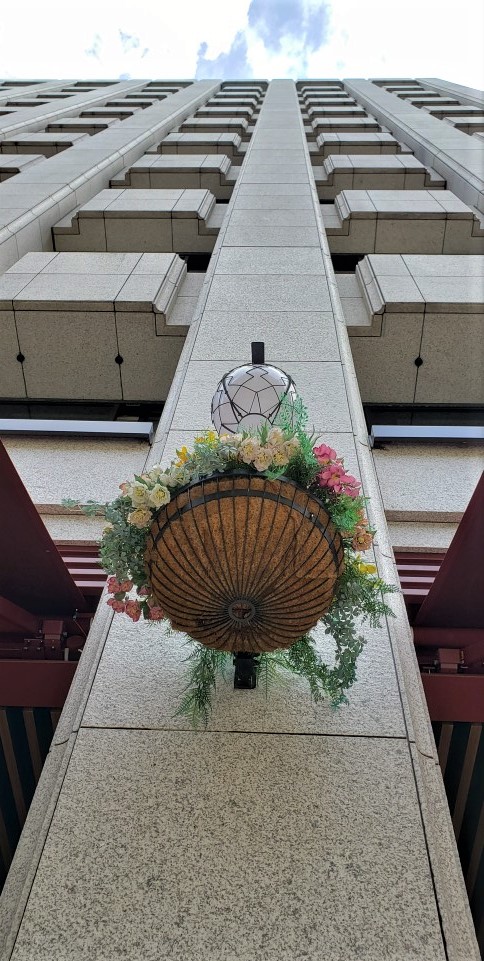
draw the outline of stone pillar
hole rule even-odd
[[[295,681],[265,697],[262,690],[233,692],[230,681],[220,690],[207,731],[194,732],[175,713],[183,681],[183,641],[144,624],[112,623],[102,607],[53,746],[59,760],[46,814],[18,898],[6,956],[15,961],[98,958],[258,961],[384,961],[477,961],[478,955],[403,601],[395,596],[396,619],[377,630],[365,629],[367,642],[348,708],[314,707],[303,684]],[[275,80],[269,88],[217,242],[199,305],[199,318],[189,335],[150,460],[165,460],[209,422],[210,399],[221,373],[250,359],[250,340],[265,340],[267,359],[289,370],[308,405],[311,423],[362,480],[379,533],[375,556],[381,576],[391,580],[394,572],[345,326],[326,242],[294,84]],[[35,809],[26,829],[33,833]]]

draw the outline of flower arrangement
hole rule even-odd
[[[335,660],[332,668],[323,663],[316,650],[314,638],[308,633],[286,650],[260,654],[258,658],[258,672],[266,686],[278,673],[287,671],[307,677],[313,699],[318,702],[327,695],[335,705],[347,701],[345,692],[355,680],[357,659],[364,645],[364,637],[357,631],[357,618],[378,627],[382,616],[392,614],[383,596],[397,589],[378,578],[376,567],[362,559],[361,554],[371,548],[375,532],[370,526],[366,514],[366,499],[362,496],[360,482],[346,470],[343,459],[327,443],[316,444],[316,437],[306,432],[307,412],[301,400],[282,405],[276,426],[265,423],[255,432],[219,435],[213,429],[196,436],[191,452],[184,445],[166,468],[156,465],[132,480],[120,483],[120,494],[112,503],[101,505],[91,500],[82,508],[88,513],[103,512],[107,522],[103,532],[100,550],[102,564],[110,576],[107,583],[109,607],[133,620],[161,621],[165,616],[152,592],[144,560],[147,536],[154,517],[182,487],[214,474],[235,472],[243,468],[272,479],[284,476],[302,486],[321,502],[342,538],[344,550],[344,570],[338,581],[331,606],[322,619],[323,628],[335,641]],[[209,649],[189,639],[189,675],[178,713],[189,717],[195,726],[201,718],[207,724],[218,676],[223,675],[232,657],[231,653]],[[68,506],[77,506],[77,502],[65,501]]]

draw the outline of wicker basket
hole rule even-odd
[[[274,480],[246,472],[215,475],[184,488],[156,516],[149,534],[145,558],[153,593],[176,629],[209,647],[229,651],[261,652],[289,647],[324,615],[332,601],[335,584],[343,565],[343,546],[340,536],[320,502],[300,486],[285,478]]]

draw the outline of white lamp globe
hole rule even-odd
[[[297,396],[296,387],[291,377],[281,369],[265,363],[253,364],[238,367],[225,374],[219,384],[212,400],[211,415],[213,425],[219,434],[228,433],[234,434],[244,430],[252,432],[265,423],[273,424],[276,419],[283,401],[286,397],[294,403]]]

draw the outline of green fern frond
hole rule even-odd
[[[190,664],[187,674],[187,681],[179,707],[175,712],[175,716],[182,716],[188,719],[192,727],[197,728],[200,722],[207,728],[212,708],[212,700],[216,689],[217,679],[225,677],[226,669],[231,658],[230,653],[210,649],[190,640],[189,644],[192,648],[186,661]]]

